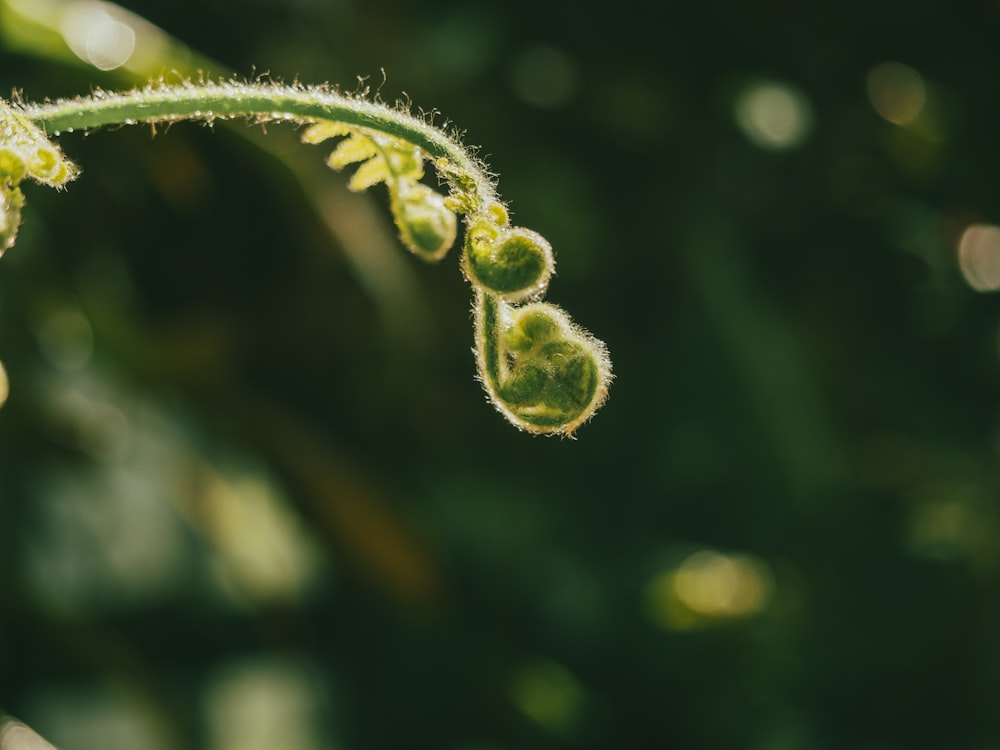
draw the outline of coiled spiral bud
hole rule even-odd
[[[463,269],[472,284],[495,294],[512,303],[539,298],[545,291],[554,270],[554,258],[550,244],[539,233],[524,228],[507,226],[506,211],[498,205],[486,217],[475,222],[467,230],[464,248]]]
[[[480,295],[482,313],[477,315],[477,350],[488,393],[496,406],[513,424],[529,432],[572,435],[576,428],[589,419],[605,400],[611,378],[610,362],[605,345],[573,324],[565,313],[554,305],[538,302],[515,308],[488,293]]]

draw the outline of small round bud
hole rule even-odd
[[[31,176],[40,182],[51,184],[61,184],[67,180],[68,174],[66,163],[58,152],[52,148],[41,146],[36,149],[28,165],[28,170]]]
[[[445,197],[426,186],[419,183],[405,186],[401,191],[392,191],[391,209],[403,243],[408,249],[426,260],[440,260],[454,244],[457,234],[457,220],[455,214],[445,206]]]
[[[498,295],[511,302],[522,301],[540,295],[546,288],[554,268],[554,262],[551,246],[540,234],[524,228],[501,229],[482,220],[468,230],[465,244],[464,267],[468,276],[473,283]]]

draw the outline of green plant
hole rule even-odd
[[[573,323],[564,311],[542,300],[555,267],[550,243],[534,231],[510,225],[508,212],[485,165],[464,147],[457,136],[399,109],[358,96],[346,96],[328,87],[289,86],[266,82],[206,81],[171,84],[161,81],[120,94],[98,91],[87,97],[36,104],[0,102],[0,254],[14,244],[25,200],[20,185],[26,178],[61,189],[79,173],[49,138],[66,132],[137,123],[168,124],[184,120],[209,121],[246,117],[255,123],[292,122],[304,126],[303,141],[313,144],[340,139],[327,160],[332,168],[356,167],[349,184],[356,191],[384,183],[388,190],[391,210],[403,244],[422,260],[440,261],[457,239],[457,215],[465,218],[462,270],[474,289],[475,349],[480,378],[493,404],[515,426],[533,433],[569,436],[604,403],[611,378],[611,364],[604,344]],[[437,191],[423,182],[425,162],[430,162],[448,194]]]

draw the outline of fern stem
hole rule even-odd
[[[443,178],[452,179],[452,173],[463,175],[462,191],[474,190],[478,206],[488,206],[499,202],[492,180],[482,164],[470,154],[457,138],[408,113],[380,103],[338,93],[328,88],[255,82],[185,82],[178,84],[161,83],[122,93],[98,91],[90,96],[24,105],[23,113],[48,134],[140,123],[170,123],[185,120],[210,121],[245,117],[264,122],[289,121],[304,123],[319,121],[340,122],[378,132],[410,142],[433,158],[447,160],[452,168],[441,171]]]

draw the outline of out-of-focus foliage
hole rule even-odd
[[[608,406],[573,442],[520,435],[488,412],[473,376],[467,293],[454,257],[429,270],[398,248],[384,198],[352,197],[291,131],[191,126],[63,136],[59,142],[84,173],[65,193],[26,189],[25,225],[0,269],[0,704],[63,750],[206,748],[509,750],[531,748],[984,748],[999,744],[1000,403],[1000,176],[994,67],[1000,8],[994,4],[623,3],[566,7],[538,3],[129,0],[127,8],[218,63],[162,60],[163,70],[200,65],[353,87],[357,75],[388,99],[407,96],[459,124],[500,174],[517,223],[539,229],[553,244],[560,274],[550,300],[571,309],[614,350],[617,377]],[[51,3],[5,0],[0,88],[37,99],[132,83],[131,72],[92,50],[127,47],[128,33],[107,24],[81,41],[72,34],[99,5],[81,0],[64,33],[93,65],[25,21],[23,10]]]

